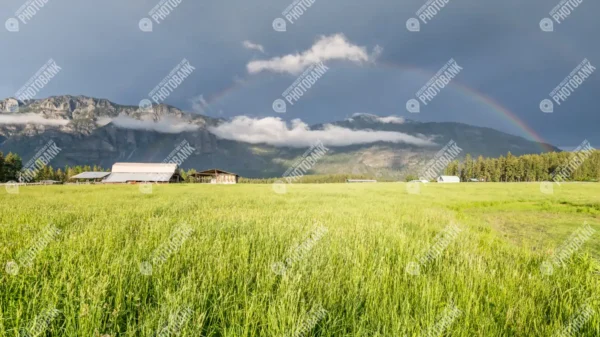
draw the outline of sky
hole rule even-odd
[[[535,140],[543,140],[561,147],[575,147],[587,138],[592,144],[600,144],[600,115],[595,95],[600,90],[600,75],[594,71],[600,60],[600,46],[598,42],[600,3],[588,0],[554,1],[478,0],[414,1],[305,0],[298,3],[286,0],[222,1],[162,0],[107,0],[100,2],[85,0],[3,0],[0,4],[0,21],[7,23],[0,28],[1,54],[0,98],[13,97],[51,59],[61,70],[34,93],[36,99],[56,95],[82,95],[107,99],[123,105],[137,105],[144,100],[155,100],[192,112],[229,119],[239,116],[256,119],[277,117],[290,122],[296,119],[312,124],[341,120],[358,113],[400,117],[420,121],[452,121],[493,128]],[[174,74],[182,74],[165,96],[152,92],[175,69]],[[543,112],[540,106],[545,99],[553,105],[552,112]],[[407,109],[409,99],[419,102],[419,112]],[[430,96],[416,95],[424,85]],[[563,91],[560,96],[550,94],[557,86]],[[283,95],[288,88],[302,96]],[[422,6],[428,4],[420,19],[417,13]],[[560,7],[554,18],[550,13],[556,5]],[[289,20],[283,13],[290,5]],[[442,71],[446,63],[453,72]],[[419,22],[419,31],[412,25],[406,24]],[[299,79],[304,85],[293,85]]]

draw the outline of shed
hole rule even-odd
[[[73,179],[78,181],[78,182],[82,181],[91,182],[89,181],[99,182],[104,178],[111,174],[109,173],[111,172],[83,172],[79,174],[71,177],[70,179]]]
[[[457,176],[441,176],[437,178],[437,182],[440,183],[460,183],[460,178]]]
[[[191,176],[195,182],[203,183],[218,184],[237,184],[239,180],[239,175],[229,172],[218,169],[212,169],[190,174],[190,178]]]
[[[173,183],[180,182],[181,178],[178,170],[179,168],[177,164],[153,163],[115,163],[112,168],[112,172],[103,181],[103,183],[140,183],[144,182],[165,183]]]

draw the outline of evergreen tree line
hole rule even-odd
[[[447,175],[459,176],[462,182],[472,179],[491,182],[524,182],[551,181],[556,170],[568,166],[576,154],[571,152],[553,152],[549,153],[514,156],[509,152],[506,156],[501,156],[497,158],[485,158],[481,156],[474,160],[468,153],[462,161],[456,160],[449,163],[442,174]],[[68,182],[71,177],[83,172],[107,172],[111,171],[95,165],[75,166],[68,166],[56,169],[49,165],[38,170],[32,183],[44,180],[53,180],[61,182]],[[293,183],[342,183],[349,179],[375,179],[381,181],[396,181],[395,177],[376,176],[365,174],[331,174],[327,175],[305,175]],[[566,180],[575,181],[600,181],[600,151],[595,150]],[[0,151],[0,182],[18,181],[20,172],[23,168],[22,159],[18,154],[10,153],[5,156]],[[272,178],[239,178],[240,183],[266,184],[281,181],[285,183],[287,179],[280,177]],[[191,174],[197,171],[193,169],[185,170],[181,169],[180,173],[182,178],[186,182],[191,182]],[[408,181],[419,178],[414,175],[408,175],[404,178]]]
[[[556,171],[566,167],[573,167],[573,159],[578,154],[571,152],[556,152],[515,156],[508,152],[507,156],[501,156],[497,158],[485,158],[481,155],[476,160],[468,153],[462,161],[456,160],[449,163],[440,175],[460,176],[461,181],[468,181],[472,179],[489,182],[529,182],[552,181]],[[569,181],[600,181],[600,151],[594,150],[591,154],[569,177],[563,177]],[[341,175],[307,175],[293,183],[339,183],[344,182],[348,179],[374,179],[380,181],[397,181],[396,177],[368,175]],[[274,178],[256,179],[240,178],[240,183],[273,183],[279,180],[285,182],[285,178]],[[406,181],[417,180],[418,176],[413,174],[409,174],[404,177]]]
[[[93,166],[86,165],[84,166],[66,166],[63,168],[55,168],[51,166],[45,166],[35,172],[34,180],[28,181],[32,183],[47,180],[53,180],[61,182],[67,182],[71,177],[83,172],[106,172],[110,171],[95,165]],[[0,182],[19,181],[20,174],[23,169],[23,165],[21,157],[18,154],[10,153],[5,156],[0,151]]]
[[[510,152],[505,156],[497,158],[484,158],[480,155],[476,160],[467,154],[462,162],[456,160],[450,163],[444,171],[445,175],[459,176],[462,181],[467,181],[474,178],[480,180],[490,182],[529,182],[552,181],[555,173],[565,167],[576,168],[565,180],[572,181],[600,181],[600,151],[595,150],[580,164],[575,164],[577,154],[572,152],[555,152],[540,154],[533,154],[518,156],[513,156]]]

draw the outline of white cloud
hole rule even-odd
[[[100,117],[96,119],[96,125],[100,127],[102,127],[111,123],[112,121],[112,119],[108,117]]]
[[[356,113],[352,115],[353,118],[357,118],[359,117],[365,119],[369,119],[374,122],[389,124],[404,124],[406,120],[402,117],[400,117],[392,115],[385,117],[381,117],[376,115],[364,113]],[[352,117],[351,119],[348,120],[352,120]]]
[[[0,114],[0,125],[20,125],[33,124],[37,125],[58,126],[62,126],[66,125],[71,121],[62,119],[47,119],[40,115],[29,113],[25,114]]]
[[[178,133],[195,131],[199,129],[198,125],[187,123],[175,118],[166,117],[158,121],[150,120],[139,120],[123,115],[121,115],[108,121],[105,119],[100,120],[96,123],[99,125],[105,125],[109,122],[117,127],[136,130],[142,130],[155,131],[161,133],[175,134]]]
[[[401,117],[393,116],[389,116],[385,117],[379,117],[378,120],[383,123],[398,124],[403,124],[405,121],[405,119]]]
[[[269,60],[258,60],[252,61],[247,64],[247,71],[252,74],[267,71],[282,73],[298,74],[311,65],[331,60],[345,60],[358,63],[371,61],[377,57],[381,52],[381,47],[377,46],[371,56],[365,47],[360,47],[349,42],[343,34],[336,34],[329,36],[321,36],[310,49],[305,51],[300,54],[291,54],[280,57],[276,57]]]
[[[255,144],[263,143],[281,147],[308,147],[320,140],[327,146],[345,146],[357,144],[365,144],[383,141],[384,142],[402,143],[420,146],[435,145],[432,141],[428,139],[398,132],[363,130],[353,130],[329,124],[325,125],[323,130],[311,130],[307,124],[297,119],[292,122],[291,129],[281,118],[271,117],[256,119],[244,116],[239,116],[230,121],[226,122],[215,127],[210,127],[209,131],[221,138]]]
[[[248,40],[244,40],[242,44],[246,49],[255,50],[259,51],[264,54],[265,52],[264,48],[262,45],[258,44],[256,44]]]

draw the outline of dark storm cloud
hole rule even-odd
[[[556,24],[552,33],[541,32],[539,23],[559,1],[493,1],[451,0],[428,24],[421,24],[421,32],[408,32],[405,25],[424,2],[316,0],[294,24],[288,23],[286,32],[275,32],[271,24],[292,1],[274,0],[202,2],[184,0],[149,33],[142,32],[137,25],[159,1],[85,1],[49,0],[17,34],[0,29],[2,74],[0,97],[13,96],[41,66],[51,58],[64,68],[37,96],[77,94],[106,98],[121,104],[138,104],[185,57],[197,70],[169,96],[165,102],[191,111],[196,97],[220,97],[205,111],[225,117],[244,115],[259,117],[276,115],[285,119],[300,118],[307,122],[322,122],[341,119],[356,112],[368,112],[382,115],[401,114],[409,118],[438,121],[457,121],[492,127],[518,134],[524,133],[493,110],[459,89],[445,89],[418,115],[409,115],[404,108],[405,103],[442,65],[453,57],[464,69],[454,81],[494,100],[514,113],[538,133],[557,145],[579,144],[584,138],[600,144],[595,127],[600,122],[595,95],[600,86],[598,75],[593,75],[551,114],[543,114],[537,105],[586,57],[594,64],[600,64],[600,48],[593,41],[600,25],[596,18],[600,4],[586,0],[561,24]],[[330,36],[338,33],[344,34],[351,43],[371,49],[378,45],[384,48],[377,65],[327,64],[331,69],[300,102],[285,114],[277,115],[270,105],[296,78],[285,74],[248,74],[246,67],[250,61],[300,53],[309,49],[320,36]],[[25,0],[5,0],[0,5],[0,22],[12,17]],[[265,53],[244,47],[244,40],[264,47]],[[226,90],[242,80],[246,83],[233,90]],[[421,75],[407,69],[421,69]]]

